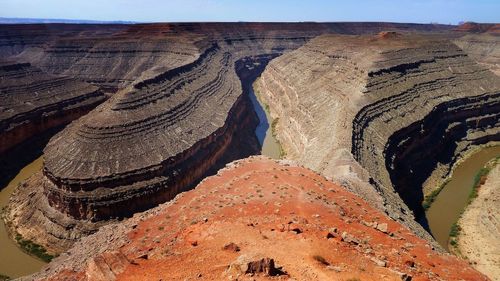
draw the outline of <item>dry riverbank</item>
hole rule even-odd
[[[458,223],[460,229],[457,241],[457,248],[461,255],[469,259],[474,267],[488,276],[493,280],[500,280],[500,244],[498,243],[500,236],[500,168],[499,161],[497,158],[496,163],[489,173],[484,184],[480,186],[477,196],[465,210]]]

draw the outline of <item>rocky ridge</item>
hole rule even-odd
[[[464,262],[453,256],[432,251],[428,242],[417,237],[407,228],[392,220],[360,198],[311,171],[286,161],[277,162],[261,157],[253,157],[230,164],[216,175],[203,180],[194,190],[177,195],[175,199],[158,207],[139,214],[121,224],[104,226],[96,233],[77,242],[73,248],[58,257],[41,272],[26,278],[30,280],[147,280],[167,278],[171,280],[199,279],[210,280],[283,280],[292,278],[296,280],[346,280],[350,278],[365,280],[488,280]]]

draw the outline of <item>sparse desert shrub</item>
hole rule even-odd
[[[18,244],[24,251],[37,257],[46,262],[50,262],[55,256],[48,254],[43,246],[37,244],[29,240],[23,239],[21,235],[17,234],[15,238]]]
[[[320,255],[315,255],[314,254],[313,259],[321,263],[322,264],[327,266],[331,264],[322,256]]]
[[[454,223],[451,228],[450,233],[450,237],[457,237],[460,231],[460,228],[458,224],[456,223]]]

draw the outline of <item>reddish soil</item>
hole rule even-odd
[[[481,33],[485,33],[485,32],[489,33],[500,34],[500,24],[484,24],[471,22],[467,22],[465,23],[460,25],[454,30],[459,31],[466,32]]]
[[[179,195],[172,201],[127,221],[128,228],[117,228],[116,232],[126,229],[124,242],[114,239],[103,245],[93,245],[105,252],[80,262],[82,269],[64,270],[70,263],[60,258],[46,271],[52,280],[107,280],[111,279],[124,280],[361,280],[488,280],[483,275],[458,258],[432,250],[427,242],[417,237],[406,228],[370,206],[363,200],[321,176],[307,169],[273,161],[262,157],[253,157],[231,164],[217,175],[206,179],[193,190]],[[272,258],[278,269],[273,272],[285,271],[285,275],[269,276],[258,271],[269,266],[269,259],[258,263],[263,258]],[[80,243],[92,243],[93,235],[85,239]],[[257,262],[249,270],[247,265],[253,261]],[[102,229],[96,236],[104,236]]]
[[[391,31],[384,31],[377,34],[377,37],[381,39],[387,39],[398,38],[402,36],[402,34],[397,32]]]

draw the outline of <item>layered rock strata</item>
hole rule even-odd
[[[23,143],[31,142],[34,138],[42,139],[44,134],[69,123],[88,112],[106,99],[105,95],[96,87],[72,78],[49,75],[27,63],[19,63],[12,61],[0,61],[0,152],[1,158],[0,163],[2,167],[0,182],[5,182],[11,175],[11,169],[22,157],[17,154],[28,154],[24,145],[21,149],[25,152],[15,153],[16,149]]]
[[[460,49],[448,41],[432,36],[411,36],[395,33],[385,33],[378,36],[357,37],[330,35],[316,38],[297,50],[284,55],[271,62],[259,80],[257,90],[270,107],[273,118],[279,118],[276,126],[277,136],[283,146],[287,156],[348,186],[364,186],[357,192],[367,199],[378,202],[383,201],[383,208],[391,217],[401,220],[422,237],[431,238],[413,219],[412,212],[407,208],[406,203],[421,219],[422,184],[438,163],[452,164],[457,155],[473,144],[479,144],[498,139],[500,127],[498,123],[500,83],[498,77],[475,63]]]
[[[97,84],[108,91],[115,91],[131,84],[135,81],[151,78],[169,69],[194,61],[199,54],[199,41],[216,38],[233,42],[280,37],[289,39],[314,36],[329,32],[353,34],[377,32],[386,29],[439,32],[449,30],[453,26],[439,25],[380,23],[180,23],[176,24],[160,23],[152,24],[117,25],[74,24],[4,25],[0,26],[0,57],[14,56],[20,60],[30,62],[48,73],[77,77],[85,81]]]
[[[114,92],[129,85],[136,80],[150,78],[160,73],[187,63],[194,61],[199,54],[199,48],[194,43],[200,37],[189,33],[178,36],[166,33],[154,28],[146,28],[140,29],[125,25],[31,25],[24,27],[16,25],[12,26],[0,27],[0,55],[9,56],[22,61],[28,61],[48,73],[73,77],[98,85],[104,90]]]
[[[109,221],[126,217],[172,199],[175,195],[190,188],[208,174],[213,173],[226,162],[260,152],[254,131],[258,121],[247,95],[243,93],[242,84],[249,85],[262,70],[265,63],[285,49],[293,48],[303,43],[305,39],[274,38],[254,40],[250,38],[230,43],[226,40],[208,44],[197,60],[141,81],[117,93],[105,103],[55,136],[45,149],[43,176],[38,176],[37,180],[25,187],[21,187],[11,200],[7,217],[12,223],[12,230],[47,247],[52,252],[60,252],[80,237],[87,235],[102,225],[101,221]],[[260,66],[246,68],[236,67],[241,58]],[[253,53],[270,55],[249,57]]]
[[[19,63],[4,61],[0,62],[0,99],[2,103],[0,107],[0,154],[5,152],[25,140],[46,130],[69,122],[84,114],[101,102],[105,99],[104,94],[96,87],[71,78],[54,76],[44,73],[39,69],[27,63]]]
[[[178,193],[187,189],[229,160],[242,157],[258,151],[253,130],[256,119],[246,96],[242,94],[241,82],[235,70],[235,61],[264,54],[270,58],[299,47],[313,37],[326,32],[363,33],[385,29],[438,31],[449,30],[448,26],[379,23],[297,24],[271,24],[245,23],[231,24],[211,23],[187,24],[152,24],[125,26],[90,26],[60,25],[24,27],[14,26],[12,30],[0,27],[0,54],[18,59],[28,59],[46,72],[71,75],[104,88],[112,88],[117,92],[111,99],[52,139],[45,151],[43,176],[38,176],[36,183],[42,185],[30,192],[30,187],[19,191],[11,201],[9,219],[13,230],[55,251],[68,246],[65,242],[55,243],[59,239],[74,240],[91,232],[93,223],[126,217],[170,199]],[[368,183],[371,176],[350,155],[346,144],[334,151],[336,164],[328,168],[341,174],[343,183],[382,209],[384,200]],[[94,231],[101,224],[95,223]],[[352,81],[359,79],[354,74]],[[20,202],[33,202],[28,205]]]
[[[484,66],[489,69],[497,75],[500,76],[500,28],[497,34],[488,33],[478,34],[467,34],[461,37],[454,40],[453,42],[462,49],[473,59]]]
[[[240,85],[233,68],[230,54],[219,50],[218,45],[209,48],[193,63],[135,85],[134,90],[116,98],[113,103],[109,103],[53,139],[46,148],[44,174],[48,180],[44,189],[50,205],[62,212],[78,219],[100,220],[130,215],[135,211],[143,210],[170,199],[196,181],[210,169],[226,150],[236,131],[236,119],[243,129],[245,123],[251,122],[253,115],[247,112],[250,108],[244,105],[246,101],[241,94]],[[242,148],[240,157],[247,153]],[[86,152],[94,151],[89,158]]]
[[[254,157],[233,163],[214,176],[206,179],[193,190],[179,195],[173,200],[149,211],[136,215],[122,224],[105,226],[96,233],[83,239],[72,248],[58,257],[41,272],[25,279],[30,280],[174,280],[198,279],[209,280],[274,280],[278,279],[315,280],[487,280],[487,278],[454,256],[433,251],[427,241],[417,237],[404,226],[394,221],[365,201],[312,171],[288,162],[278,162],[262,157]]]

